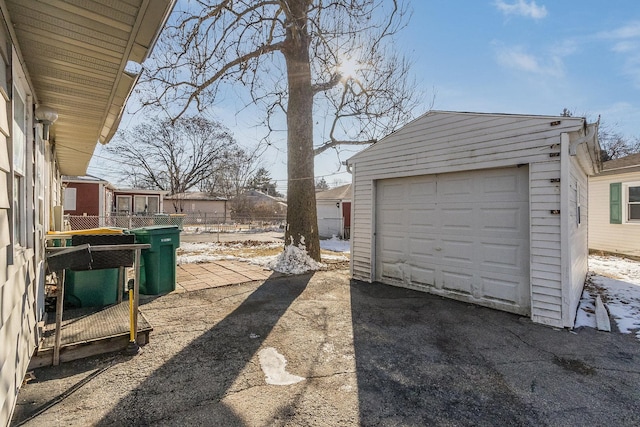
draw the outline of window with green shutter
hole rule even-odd
[[[622,183],[610,183],[610,224],[622,224]]]

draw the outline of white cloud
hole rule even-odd
[[[514,3],[508,3],[502,0],[497,0],[493,3],[498,9],[506,15],[516,15],[538,19],[544,18],[547,14],[547,10],[544,5],[538,6],[534,0],[528,2],[525,0],[518,0]]]
[[[551,76],[556,77],[562,77],[564,74],[564,65],[561,57],[557,55],[552,55],[548,58],[544,59],[539,58],[532,54],[525,52],[522,47],[517,46],[515,47],[501,47],[497,52],[497,60],[499,64],[509,68],[534,74]]]
[[[613,43],[609,48],[614,52],[622,56],[624,62],[622,73],[628,77],[636,88],[640,88],[640,21],[633,21],[615,29],[598,33],[597,38],[609,41]]]
[[[597,33],[600,38],[620,40],[640,37],[640,21],[635,21],[613,30]]]

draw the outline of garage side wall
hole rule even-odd
[[[354,207],[352,230],[352,275],[354,279],[371,282],[375,276],[374,244],[375,240],[375,181],[382,179],[515,166],[528,163],[530,172],[530,221],[532,316],[537,322],[562,327],[562,298],[560,256],[560,216],[552,211],[560,211],[560,190],[557,183],[552,181],[560,178],[560,133],[579,130],[583,119],[568,118],[552,125],[552,119],[544,117],[510,116],[438,112],[419,118],[353,158],[353,191]]]
[[[569,168],[567,188],[566,207],[567,214],[565,218],[568,235],[568,249],[565,254],[566,258],[563,262],[568,270],[568,274],[566,278],[563,315],[563,327],[573,327],[576,313],[582,292],[588,268],[588,178],[580,166],[576,156],[568,156],[569,162]]]

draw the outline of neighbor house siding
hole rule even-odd
[[[532,319],[541,323],[563,327],[562,305],[560,222],[560,192],[558,184],[550,180],[560,178],[561,158],[554,153],[560,153],[560,133],[582,130],[584,120],[577,118],[567,118],[560,121],[546,117],[434,112],[415,120],[352,158],[354,193],[354,222],[352,226],[352,274],[355,279],[372,281],[374,265],[372,258],[373,233],[375,221],[372,217],[375,205],[375,180],[420,175],[505,167],[528,163],[530,170],[530,223]]]
[[[65,210],[65,214],[76,215],[89,215],[94,216],[103,214],[100,203],[101,199],[100,194],[103,186],[98,183],[81,183],[69,182],[66,186],[67,189],[76,189],[75,210]]]
[[[610,224],[609,192],[611,183],[619,183],[640,182],[640,172],[630,172],[607,175],[594,176],[589,178],[589,248],[591,249],[640,257],[640,223],[625,223],[625,208],[623,205],[623,220],[621,224]]]

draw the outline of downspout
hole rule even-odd
[[[576,156],[577,150],[578,145],[585,143],[592,139],[595,135],[597,127],[597,124],[587,125],[588,130],[585,136],[581,137],[570,143],[569,150],[569,156]]]

